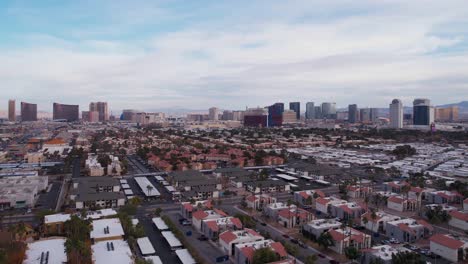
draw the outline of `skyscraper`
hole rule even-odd
[[[390,119],[390,127],[392,128],[399,129],[403,127],[403,105],[400,99],[393,99],[392,103],[389,105]]]
[[[262,108],[250,108],[252,109],[247,109],[244,114],[244,126],[249,127],[268,127],[268,112],[266,109]]]
[[[377,122],[379,114],[379,109],[377,108],[370,108],[370,121],[373,123]]]
[[[358,108],[356,104],[350,104],[348,107],[348,122],[351,123],[356,123],[358,120],[358,116],[359,116],[358,112]]]
[[[368,108],[364,108],[360,109],[360,121],[364,123],[369,123],[371,120],[371,110]]]
[[[336,119],[336,103],[332,102],[326,102],[322,103],[322,117],[325,118],[332,119]]]
[[[430,105],[430,99],[418,98],[413,101],[413,124],[416,125],[429,126],[432,122],[433,124],[434,116],[434,110]]]
[[[8,115],[9,121],[13,121],[12,122],[16,121],[16,101],[14,100],[9,100],[8,107],[9,105],[8,111]]]
[[[284,103],[276,103],[268,107],[268,125],[269,127],[273,127],[282,126],[283,122]]]
[[[66,120],[67,122],[71,122],[78,121],[79,119],[79,106],[77,105],[70,105],[57,103],[53,103],[53,119],[56,120]]]
[[[314,102],[307,102],[306,105],[306,119],[315,119],[315,109]]]
[[[37,104],[32,104],[24,102],[21,102],[21,120],[24,121],[37,121]]]
[[[449,106],[451,107],[440,108],[436,108],[435,120],[442,121],[448,121],[452,122],[458,120],[459,113],[458,106]]]
[[[296,113],[296,117],[299,121],[300,117],[300,102],[290,102],[289,107],[289,109],[295,111]]]
[[[320,105],[319,106],[315,106],[314,109],[314,118],[317,119],[321,119],[323,117],[322,114],[322,109]]]
[[[217,121],[219,116],[219,109],[215,107],[211,107],[213,108],[209,108],[209,118],[210,120],[214,120]]]
[[[98,112],[99,114],[99,122],[105,122],[109,120],[108,110],[108,106],[107,102],[91,102],[89,106],[89,111],[92,112]]]

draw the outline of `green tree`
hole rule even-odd
[[[426,263],[422,256],[421,255],[414,252],[407,251],[405,252],[399,252],[396,254],[392,254],[392,259],[391,263],[394,264],[422,264]]]
[[[358,249],[352,246],[350,247],[345,248],[344,252],[347,258],[353,261],[354,261],[360,257],[360,253]]]
[[[252,264],[265,264],[273,262],[280,260],[280,258],[271,248],[267,247],[259,249],[258,249],[254,251],[253,257]]]
[[[155,216],[159,217],[161,215],[162,211],[162,209],[158,207],[157,209],[156,207],[154,214],[155,212]]]
[[[327,249],[330,247],[335,245],[335,243],[330,233],[328,232],[324,232],[318,237],[317,242],[318,245],[325,249]]]
[[[305,259],[305,260],[304,264],[315,264],[317,260],[318,259],[316,255],[308,255]]]

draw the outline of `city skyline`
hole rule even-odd
[[[222,3],[203,1],[189,4],[184,1],[160,2],[137,1],[130,3],[104,1],[91,6],[85,2],[54,5],[43,2],[31,2],[2,1],[0,11],[3,20],[0,50],[0,59],[5,62],[0,68],[4,90],[0,109],[5,110],[7,99],[37,103],[40,110],[49,110],[54,101],[79,105],[84,110],[90,101],[108,101],[114,109],[136,108],[140,109],[175,108],[203,109],[207,106],[222,106],[227,109],[240,109],[256,105],[266,106],[274,102],[334,102],[341,108],[351,103],[372,107],[385,107],[394,98],[400,98],[404,105],[410,105],[413,99],[421,96],[431,98],[434,105],[456,102],[465,99],[468,60],[465,23],[468,16],[468,3],[461,1],[428,1],[424,3],[397,1],[376,3],[368,1],[342,3],[338,4],[327,1],[297,1],[293,4],[258,1],[253,2],[241,1]]]

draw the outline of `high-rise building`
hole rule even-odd
[[[245,111],[244,116],[244,126],[249,127],[268,127],[268,111],[264,108],[250,108]]]
[[[215,107],[211,107],[213,108],[209,108],[209,119],[212,120],[217,121],[219,118],[219,109]]]
[[[229,110],[224,110],[222,116],[222,120],[233,120],[233,112]]]
[[[440,121],[452,122],[458,120],[458,115],[459,111],[458,110],[458,106],[449,106],[451,107],[440,108],[436,108],[435,113],[435,120]]]
[[[430,101],[431,100],[427,99],[418,98],[413,101],[413,125],[415,125],[428,126],[432,124],[434,119],[434,108],[430,106]]]
[[[315,109],[314,102],[307,102],[306,105],[306,119],[315,119]]]
[[[14,100],[9,100],[8,107],[8,117],[9,121],[13,122],[16,121],[16,101]]]
[[[79,119],[79,106],[77,105],[65,105],[67,104],[54,103],[53,106],[53,119],[56,120],[66,120],[67,122],[71,122],[78,121]]]
[[[24,121],[37,121],[37,104],[32,104],[24,102],[21,102],[21,120]]]
[[[332,119],[336,119],[336,103],[332,102],[326,102],[322,103],[322,116],[323,118]]]
[[[368,123],[371,122],[371,110],[368,108],[364,108],[360,109],[360,121],[364,123]]]
[[[233,111],[233,120],[236,121],[243,121],[244,119],[244,115],[245,111],[236,110],[238,111]]]
[[[321,106],[315,106],[314,109],[314,117],[315,119],[319,119],[323,118],[322,114],[322,110]]]
[[[95,123],[99,122],[99,112],[95,111],[82,111],[82,119],[84,122],[88,122]]]
[[[379,115],[379,109],[377,108],[370,108],[370,121],[373,123],[377,122]]]
[[[127,109],[123,110],[120,120],[121,119],[123,121],[127,121],[136,122],[136,114],[139,112],[136,110],[130,109]]]
[[[358,110],[359,112],[357,105],[355,104],[350,104],[348,107],[348,122],[351,123],[356,123],[359,119],[359,115]]]
[[[282,114],[283,124],[297,123],[298,121],[296,112],[293,110],[285,110]]]
[[[296,117],[299,121],[300,117],[300,102],[290,102],[289,107],[289,109],[295,111],[296,113]]]
[[[276,103],[268,107],[268,125],[271,127],[275,127],[282,126],[283,122],[284,103]]]
[[[393,99],[392,103],[389,105],[390,119],[390,127],[392,128],[399,129],[403,128],[403,105],[400,99]]]
[[[99,122],[105,122],[109,120],[108,110],[108,106],[107,102],[91,102],[89,106],[89,110],[90,112],[94,112],[94,111],[99,113]]]

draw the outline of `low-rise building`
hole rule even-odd
[[[105,241],[101,241],[97,242],[91,246],[93,263],[98,264],[105,264],[109,263],[116,264],[133,264],[134,262],[132,253],[130,248],[127,242],[121,239],[115,239],[117,240]]]
[[[65,248],[65,243],[66,239],[61,237],[49,237],[51,238],[44,239],[27,244],[25,259],[22,264],[50,263],[67,263],[68,260]]]
[[[342,223],[333,219],[317,219],[309,222],[302,227],[302,233],[306,236],[312,239],[316,239],[321,236],[320,235],[329,231],[333,229],[338,229],[341,227]]]
[[[290,186],[288,183],[281,181],[270,180],[267,180],[263,181],[253,181],[245,183],[245,186],[246,190],[255,194],[264,193],[282,192],[286,192],[290,190]]]
[[[407,199],[402,196],[392,196],[387,199],[387,208],[400,212],[409,211],[414,211],[417,209],[418,205],[418,201],[413,199]]]
[[[124,231],[119,218],[111,218],[107,219],[101,219],[92,221],[91,226],[92,224],[92,229],[90,233],[90,238],[95,242],[110,240],[116,240],[123,239]]]
[[[0,178],[0,210],[8,209],[13,208],[19,208],[34,207],[35,204],[40,192],[47,189],[48,183],[48,176],[38,176],[37,173],[33,173],[26,176],[9,176],[3,175]]]
[[[277,219],[279,224],[286,228],[293,228],[297,226],[301,226],[310,221],[313,220],[313,214],[303,209],[295,207],[296,208],[289,208],[280,210],[277,215]]]
[[[392,256],[397,254],[400,253],[406,252],[410,252],[410,250],[403,247],[395,247],[388,245],[382,245],[380,246],[375,246],[364,251],[364,262],[365,264],[374,263],[391,264],[392,262]]]
[[[276,198],[271,196],[267,194],[257,194],[255,195],[251,195],[246,197],[246,203],[248,208],[251,208],[255,210],[262,211],[264,207],[277,201]]]
[[[232,231],[228,231],[222,232],[219,236],[219,243],[224,253],[230,256],[233,256],[235,252],[234,251],[236,245],[252,242],[264,240],[264,237],[259,234],[253,230],[245,228],[247,229]]]
[[[294,201],[298,203],[300,206],[307,207],[311,206],[315,203],[316,199],[320,197],[324,198],[327,196],[320,190],[305,190],[301,191],[298,191],[294,192]]]
[[[269,239],[270,240],[263,240],[235,245],[234,263],[237,264],[253,263],[253,257],[256,250],[263,248],[269,247],[281,260],[285,260],[288,256],[288,255],[283,245],[279,242],[274,241]]]
[[[409,243],[413,243],[421,239],[428,237],[432,234],[434,230],[432,226],[424,220],[417,220],[409,218],[407,219],[402,219],[394,221],[387,222],[386,227],[386,236],[394,238],[401,242]]]
[[[46,215],[44,218],[44,233],[48,235],[58,235],[63,234],[64,230],[64,222],[65,222],[71,219],[71,215],[70,214],[58,213],[60,214]]]
[[[449,235],[441,234],[434,234],[430,239],[430,251],[453,263],[462,262],[466,257],[466,248],[468,248],[468,242],[466,241],[455,238]]]
[[[373,213],[371,212],[367,212],[361,216],[361,222],[366,229],[371,231],[375,233],[383,232],[386,230],[386,226],[388,222],[399,220],[401,219],[401,217],[393,215],[380,211],[378,212]]]
[[[427,200],[429,203],[442,204],[459,204],[463,201],[463,196],[457,192],[453,191],[434,191],[436,192],[431,192],[427,193]]]
[[[468,231],[468,212],[456,211],[452,211],[448,213],[450,214],[451,218],[449,221],[449,225],[453,227],[457,228],[464,231]]]
[[[210,210],[213,208],[212,201],[210,200],[206,200],[202,201],[194,201],[194,203],[193,204],[189,202],[182,202],[181,205],[181,214],[183,218],[188,219],[192,219],[192,216],[193,212],[201,210]]]
[[[353,247],[359,250],[369,248],[371,245],[371,236],[359,231],[352,228],[346,228],[344,229],[333,229],[329,231],[330,235],[331,235],[335,245],[329,248],[331,249],[339,254],[344,254],[344,250],[348,247]]]
[[[206,220],[210,220],[222,218],[225,217],[229,217],[226,213],[221,210],[215,208],[212,210],[206,210],[204,211],[200,210],[192,213],[192,224],[197,231],[201,232],[202,228],[202,222]]]
[[[266,205],[263,211],[263,214],[270,218],[274,220],[277,220],[277,218],[279,211],[286,209],[289,209],[296,208],[296,206],[292,204],[293,205],[288,205],[285,203],[279,202],[275,202],[277,203],[273,203]]]
[[[347,186],[347,193],[348,197],[353,198],[363,198],[369,196],[372,191],[372,189],[371,187],[355,185],[349,185],[351,186]]]
[[[202,221],[201,226],[201,233],[205,235],[208,238],[214,241],[217,241],[219,237],[219,234],[227,230],[240,230],[243,228],[242,223],[238,218],[227,216],[229,217],[224,217],[215,219],[211,219]]]
[[[89,208],[93,209],[96,208],[112,208],[121,206],[125,204],[125,195],[120,192],[120,182],[116,179],[108,177],[84,177],[73,180],[73,189],[71,190],[70,199],[74,201],[76,209]]]

